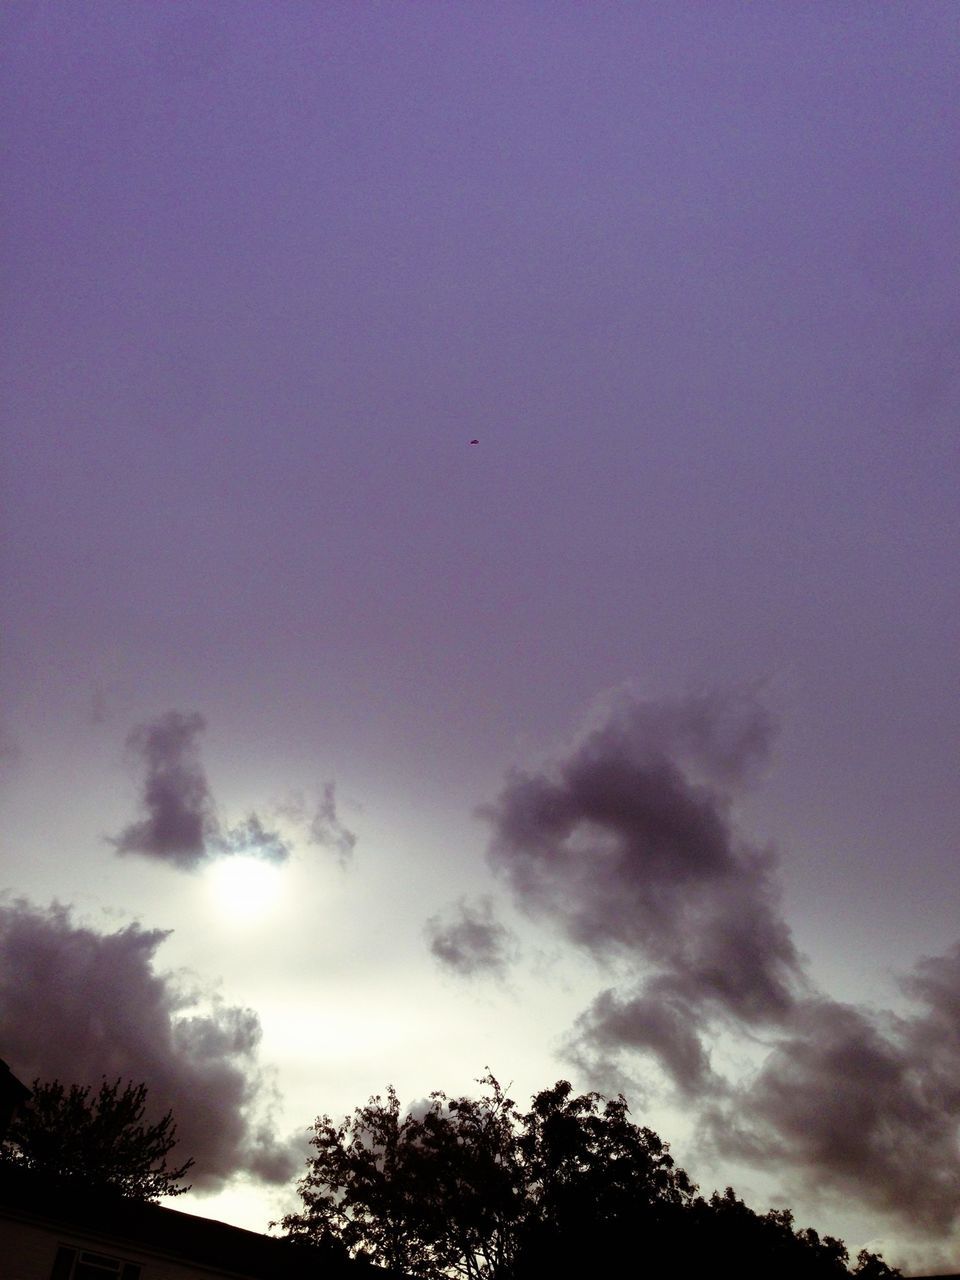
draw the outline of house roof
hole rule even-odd
[[[90,1192],[82,1187],[66,1187],[28,1171],[0,1167],[0,1215],[18,1218],[56,1230],[95,1236],[113,1243],[207,1267],[247,1280],[315,1280],[321,1269],[325,1280],[401,1280],[396,1274],[364,1262],[350,1260],[332,1248],[316,1247],[268,1236],[211,1219],[144,1202]]]
[[[0,1059],[0,1100],[7,1102],[19,1104],[25,1101],[31,1094],[31,1089],[14,1076],[9,1066],[4,1060]]]

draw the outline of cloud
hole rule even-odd
[[[698,1020],[683,1002],[641,987],[635,995],[623,997],[611,988],[601,992],[577,1021],[565,1048],[565,1056],[574,1062],[592,1078],[616,1082],[616,1091],[624,1091],[625,1077],[619,1064],[624,1053],[644,1053],[652,1056],[681,1095],[689,1099],[723,1092],[723,1083],[712,1071],[708,1052],[697,1029]]]
[[[304,827],[310,843],[332,851],[344,867],[351,861],[357,841],[357,835],[344,825],[338,814],[335,792],[335,785],[332,781],[326,783],[314,808],[310,811],[302,792],[296,792],[275,807],[280,815]]]
[[[441,964],[460,975],[469,977],[484,974],[504,976],[513,951],[513,937],[509,930],[495,919],[491,899],[484,897],[472,906],[462,899],[457,906],[454,918],[446,922],[437,914],[426,921],[425,930],[431,951]]]
[[[154,721],[135,728],[127,738],[127,748],[144,770],[141,804],[145,817],[127,826],[117,837],[107,837],[120,854],[134,853],[169,863],[184,870],[194,870],[210,858],[232,854],[251,854],[278,863],[287,860],[291,850],[277,832],[266,829],[254,811],[242,823],[223,832],[200,755],[198,741],[207,724],[201,714],[172,711]]]
[[[171,711],[156,721],[135,728],[127,738],[127,748],[146,768],[141,803],[146,815],[141,821],[128,825],[112,842],[121,854],[136,853],[170,862],[185,869],[196,867],[207,857],[209,843],[219,829],[209,785],[199,758],[199,736],[206,727],[203,717],[196,712],[188,714]]]
[[[336,807],[334,782],[329,782],[324,785],[323,795],[311,820],[309,830],[311,842],[332,850],[337,853],[342,863],[346,863],[351,858],[358,837],[340,821]]]
[[[177,1155],[197,1160],[190,1176],[196,1188],[213,1192],[235,1173],[244,1172],[276,1182],[286,1181],[297,1170],[302,1154],[297,1145],[276,1139],[268,1116],[274,1093],[257,1059],[262,1028],[254,1011],[225,1004],[215,996],[155,970],[155,953],[169,933],[133,924],[107,935],[74,923],[69,909],[55,904],[45,911],[21,900],[0,903],[0,1023],[5,1057],[19,1078],[97,1084],[102,1077],[146,1082],[157,1115],[172,1109],[178,1132]]]
[[[290,847],[277,832],[266,829],[256,812],[251,812],[243,822],[227,831],[223,837],[218,837],[212,844],[214,853],[229,853],[255,856],[267,861],[282,863],[289,858],[291,851]]]
[[[960,1221],[960,948],[922,961],[900,984],[914,1006],[909,1015],[882,1014],[831,999],[812,984],[780,909],[775,858],[740,835],[732,818],[736,791],[762,767],[772,742],[773,723],[748,695],[706,696],[649,704],[617,694],[563,754],[537,770],[510,774],[498,798],[481,811],[492,826],[488,860],[528,916],[550,922],[583,952],[628,971],[623,987],[602,990],[577,1020],[564,1047],[565,1054],[602,1088],[638,1080],[623,1068],[655,1062],[685,1107],[698,1113],[697,1128],[714,1152],[789,1174],[807,1194],[856,1199],[931,1235],[945,1235]],[[718,1032],[739,1033],[766,1054],[751,1080],[727,1080],[715,1070],[709,1052]]]
[[[772,732],[770,718],[746,695],[727,700],[713,695],[661,703],[636,702],[622,696],[608,706],[605,716],[576,741],[566,755],[534,773],[513,772],[496,801],[481,811],[492,827],[488,858],[526,914],[555,922],[572,942],[600,959],[624,957],[653,971],[635,1010],[659,1023],[658,1039],[679,1008],[700,1016],[724,1015],[749,1023],[778,1022],[786,1016],[804,983],[801,962],[779,907],[773,855],[742,840],[731,824],[729,787],[745,779],[765,756]]]
[[[627,689],[617,689],[598,701],[580,739],[599,733],[606,742],[619,741],[623,753],[636,757],[656,752],[671,759],[690,773],[722,787],[736,787],[755,778],[768,762],[777,732],[777,720],[759,699],[754,688],[747,686],[726,691],[708,690],[681,696],[640,700]]]
[[[910,1227],[941,1235],[956,1225],[960,1202],[960,952],[956,948],[949,956],[923,962],[904,984],[920,1005],[909,1018],[881,1015],[824,997],[806,1001],[797,1009],[789,1035],[778,1039],[755,1079],[720,1105],[706,1109],[703,1117],[714,1146],[723,1154],[790,1171],[808,1192],[832,1191],[902,1217]]]

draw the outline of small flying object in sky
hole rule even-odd
[[[475,446],[479,444],[479,439],[475,438],[470,440],[470,442],[469,442],[471,446]]]

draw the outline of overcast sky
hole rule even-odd
[[[0,6],[4,150],[2,477],[3,660],[0,1053],[21,1078],[131,1075],[174,1111],[199,1190],[178,1205],[261,1229],[289,1204],[315,1115],[341,1115],[392,1081],[410,1103],[436,1088],[467,1093],[488,1065],[520,1102],[557,1079],[627,1094],[635,1119],[658,1130],[706,1192],[730,1182],[758,1209],[788,1202],[800,1220],[918,1268],[960,1268],[960,1112],[958,462],[960,391],[960,12],[954,3],[188,3],[10,3]]]

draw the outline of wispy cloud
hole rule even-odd
[[[334,781],[325,783],[319,796],[311,807],[302,792],[295,792],[275,807],[276,811],[285,818],[304,828],[308,841],[312,844],[332,852],[344,867],[351,861],[357,842],[357,835],[343,823],[339,815]]]
[[[247,854],[277,863],[285,862],[290,856],[291,848],[277,831],[266,828],[256,812],[251,812],[241,823],[228,829],[222,836],[218,835],[211,843],[210,852],[215,853]]]

